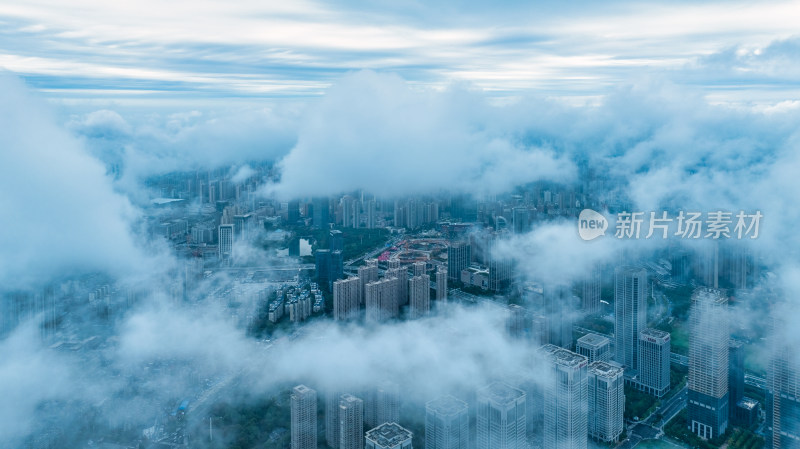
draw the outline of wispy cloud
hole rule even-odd
[[[780,73],[760,73],[760,77],[749,76],[734,64],[723,68],[740,74],[721,83],[718,57],[716,70],[705,69],[705,63],[733,48],[770,48],[771,41],[783,42],[797,32],[800,5],[795,1],[760,4],[720,2],[683,4],[614,2],[602,5],[586,2],[573,6],[513,4],[489,8],[474,4],[459,6],[446,2],[434,6],[410,1],[398,6],[380,2],[366,6],[360,2],[292,2],[289,6],[273,2],[196,2],[113,4],[87,0],[66,4],[45,0],[0,5],[0,66],[23,75],[33,84],[57,97],[83,97],[97,91],[136,90],[154,98],[179,89],[206,95],[297,96],[318,95],[345,71],[365,69],[392,71],[411,81],[440,87],[454,80],[466,81],[499,95],[514,95],[526,91],[548,91],[555,95],[594,95],[606,93],[617,83],[646,74],[689,71],[685,81],[724,91],[752,87],[757,95],[765,78],[780,77],[784,82],[773,87],[798,93],[798,84]]]

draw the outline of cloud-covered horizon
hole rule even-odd
[[[775,103],[789,96],[798,99],[797,30],[800,8],[796,0],[753,4],[745,2],[616,2],[604,3],[582,2],[566,5],[550,2],[493,4],[407,1],[402,3],[337,1],[327,3],[306,1],[283,4],[248,1],[224,5],[208,1],[166,5],[147,1],[128,6],[87,0],[65,4],[48,0],[38,0],[14,5],[0,5],[0,67],[19,74],[50,97],[69,103],[128,103],[193,102],[223,98],[316,97],[347,72],[364,69],[393,72],[415,83],[439,88],[453,82],[468,82],[498,96],[514,97],[531,91],[554,96],[593,97],[607,93],[620,83],[641,76],[667,73],[684,84],[704,87],[712,97],[734,101]]]

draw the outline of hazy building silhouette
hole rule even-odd
[[[639,334],[646,326],[647,312],[647,273],[645,269],[629,267],[621,267],[615,270],[615,361],[622,365],[628,370],[635,370],[639,364],[637,358]]]
[[[469,447],[469,419],[467,403],[448,395],[426,403],[425,434],[425,449],[460,449]]]
[[[501,382],[495,382],[477,391],[477,449],[522,449],[527,447],[526,436],[526,395],[524,391]]]
[[[291,396],[291,449],[317,449],[317,398],[316,391],[303,385],[299,385],[293,388]]]

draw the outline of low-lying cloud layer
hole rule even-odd
[[[135,271],[143,265],[147,256],[136,243],[132,227],[139,215],[125,196],[115,192],[102,164],[87,153],[79,140],[59,126],[55,118],[44,104],[30,95],[19,81],[0,74],[0,92],[3,98],[0,107],[0,206],[4,215],[0,238],[0,282],[4,289],[24,288],[57,276],[103,271],[118,275]]]

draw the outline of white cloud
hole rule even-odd
[[[0,105],[0,181],[0,208],[6,216],[0,240],[0,281],[6,289],[24,287],[33,282],[48,280],[52,276],[98,271],[119,275],[141,269],[147,257],[134,241],[131,226],[138,214],[125,197],[115,192],[102,164],[87,153],[79,141],[55,124],[55,119],[43,104],[29,96],[18,81],[3,75],[0,79],[0,87],[4,100]]]
[[[267,191],[284,198],[318,194],[329,194],[362,188],[379,195],[399,195],[446,190],[460,192],[502,192],[520,184],[541,180],[571,181],[576,175],[574,166],[549,148],[525,145],[482,121],[493,112],[482,95],[457,88],[443,92],[414,88],[397,76],[360,72],[345,77],[327,92],[325,97],[310,109],[301,126],[297,144],[279,163],[282,178],[277,185],[267,187]]]

